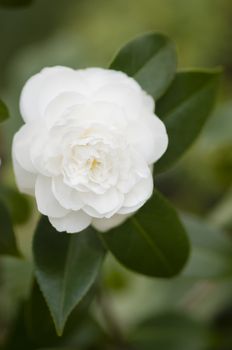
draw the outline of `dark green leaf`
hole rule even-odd
[[[94,294],[94,290],[91,290],[82,300],[75,309],[71,313],[66,325],[65,330],[62,337],[58,337],[55,331],[53,321],[50,313],[44,298],[41,292],[37,283],[35,282],[31,291],[31,294],[29,299],[25,305],[24,316],[25,314],[25,323],[28,336],[33,343],[36,344],[36,348],[41,347],[50,346],[58,344],[64,345],[64,339],[66,343],[69,338],[75,337],[77,332],[85,323],[91,322],[88,310],[89,305],[93,298]]]
[[[214,70],[210,71],[185,71],[178,73],[164,96],[157,102],[156,113],[164,122],[166,126],[169,138],[169,145],[165,154],[155,166],[155,170],[160,172],[165,170],[178,160],[187,149],[194,141],[200,132],[209,115],[214,105],[219,83],[220,71],[218,70]]]
[[[27,197],[16,190],[12,188],[4,186],[0,188],[0,197],[4,202],[6,205],[11,215],[12,219],[15,224],[21,224],[26,222],[30,215],[31,211],[30,204]]]
[[[232,239],[219,229],[211,227],[203,221],[199,219],[184,215],[182,220],[191,242],[192,250],[190,258],[182,274],[189,277],[208,279],[206,278],[219,278],[232,276]]]
[[[40,221],[35,234],[33,247],[35,264],[35,271],[38,282],[52,315],[56,328],[58,334],[61,334],[68,316],[75,306],[81,301],[95,281],[97,277],[104,255],[104,250],[93,229],[90,227],[80,233],[72,235],[58,232],[53,228],[44,216]]]
[[[18,256],[20,255],[18,251],[15,237],[12,225],[10,216],[4,204],[0,201],[0,254],[5,255],[9,255]]]
[[[45,346],[52,345],[57,342],[59,338],[56,333],[54,328],[54,324],[50,313],[44,298],[39,288],[38,284],[34,281],[32,288],[30,296],[25,305],[24,315],[25,319],[24,321],[27,334],[31,341],[37,345],[37,347],[41,346]]]
[[[170,313],[162,314],[145,321],[136,328],[131,337],[131,344],[138,350],[152,350],[156,349],[169,350],[204,350],[208,347],[210,339],[208,330],[205,325],[200,322],[198,322],[185,315],[177,313]]]
[[[157,277],[169,277],[177,274],[183,267],[189,255],[189,246],[187,236],[175,210],[159,193],[155,193],[151,199],[134,216],[130,218],[122,225],[113,229],[106,233],[100,235],[101,239],[116,258],[120,262],[128,268],[134,271],[145,275]]]
[[[56,348],[63,349],[64,346],[71,347],[75,346],[75,349],[85,349],[90,348],[87,346],[95,345],[100,341],[106,339],[105,334],[90,315],[88,309],[90,303],[94,295],[94,290],[91,290],[88,294],[74,310],[69,317],[64,333],[61,337],[57,336],[52,319],[44,298],[36,282],[35,282],[31,291],[30,297],[21,306],[17,312],[17,315],[11,325],[11,329],[7,336],[5,350],[9,350],[28,349],[32,350],[42,348]]]
[[[151,33],[135,39],[130,42],[122,48],[116,56],[111,65],[110,68],[124,72],[135,79],[142,87],[146,91],[156,99],[160,97],[165,91],[174,77],[176,69],[176,54],[174,46],[166,36],[159,34]]]
[[[5,104],[0,100],[0,122],[2,122],[9,118],[9,113],[7,108]]]

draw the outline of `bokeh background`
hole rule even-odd
[[[116,51],[126,42],[136,36],[146,32],[152,31],[165,33],[175,42],[179,58],[178,69],[193,67],[209,67],[223,66],[224,74],[215,111],[195,144],[172,170],[157,178],[157,185],[171,200],[182,211],[197,215],[208,221],[214,227],[232,232],[232,4],[231,0],[52,0],[35,0],[30,6],[13,8],[0,7],[0,95],[9,107],[11,117],[0,130],[1,181],[10,188],[15,188],[11,162],[11,148],[12,136],[22,123],[19,113],[18,102],[21,89],[26,80],[45,66],[64,65],[79,68],[90,66],[107,67]],[[183,313],[193,321],[188,335],[189,343],[184,342],[183,349],[206,349],[205,339],[208,328],[215,330],[215,338],[210,349],[232,350],[232,256],[229,262],[220,259],[213,248],[202,252],[203,257],[196,267],[197,274],[191,278],[182,276],[170,281],[153,280],[135,275],[123,269],[110,257],[105,265],[104,282],[110,296],[113,310],[123,327],[130,329],[143,318],[173,312]],[[18,201],[10,191],[8,197],[9,204],[16,217],[16,230],[18,242],[27,261],[20,262],[8,257],[0,259],[0,338],[14,318],[21,301],[28,292],[31,279],[31,241],[37,217],[32,200],[26,199],[21,214],[17,212],[11,202]],[[175,324],[177,337],[183,333],[177,322],[170,320],[170,328]],[[223,270],[219,278],[214,276],[214,268]],[[206,269],[208,278],[201,278],[201,269]],[[181,350],[181,345],[176,348],[171,343],[168,348]],[[26,213],[31,213],[31,219],[26,222]],[[97,307],[93,307],[94,313],[98,314]],[[160,319],[158,326],[163,325]]]

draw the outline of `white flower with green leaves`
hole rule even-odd
[[[91,224],[100,231],[105,231],[119,224],[143,205],[153,193],[153,182],[152,171],[153,165],[167,149],[168,139],[164,124],[154,113],[154,100],[139,85],[135,80],[124,73],[108,69],[94,68],[79,70],[59,66],[47,68],[29,79],[22,91],[20,103],[20,110],[25,123],[15,135],[13,143],[13,153],[14,167],[17,183],[21,191],[35,196],[38,209],[41,213],[49,217],[50,222],[57,230],[72,233],[81,231]]]

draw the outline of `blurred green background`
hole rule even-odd
[[[45,66],[65,65],[77,68],[91,66],[107,67],[114,54],[123,44],[137,35],[151,31],[165,33],[176,43],[179,59],[179,69],[190,67],[206,67],[223,66],[225,72],[216,108],[210,120],[196,143],[178,164],[171,170],[157,179],[157,185],[176,205],[179,209],[200,216],[210,222],[212,226],[232,232],[232,62],[232,0],[65,0],[35,0],[30,6],[13,8],[0,7],[0,96],[7,104],[10,110],[11,118],[0,129],[0,155],[3,163],[0,176],[3,183],[15,187],[11,164],[11,148],[12,136],[22,123],[18,108],[19,95],[23,85],[28,78]],[[123,326],[130,329],[142,318],[173,310],[184,312],[196,321],[201,330],[189,335],[191,345],[184,343],[183,349],[206,349],[204,327],[214,327],[217,331],[215,346],[211,349],[232,350],[232,336],[228,334],[232,328],[232,273],[216,278],[186,278],[182,276],[170,281],[153,280],[137,276],[126,271],[109,258],[105,266],[105,285],[110,295],[113,309]],[[30,281],[31,268],[30,257],[32,232],[37,218],[36,213],[26,224],[19,220],[16,226],[17,237],[22,251],[27,258],[25,262],[19,262],[9,258],[1,259],[0,272],[0,324],[3,335],[19,304],[27,292]],[[33,201],[25,204],[28,211],[33,210],[34,206]],[[210,261],[214,261],[214,252],[210,251],[203,254],[212,254]],[[174,349],[170,344],[169,349],[182,350],[181,345]],[[218,267],[209,264],[208,271]],[[98,315],[97,307],[93,307],[94,314]],[[162,328],[162,320],[157,323]],[[154,349],[148,345],[144,349]]]

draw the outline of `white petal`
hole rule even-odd
[[[57,218],[49,217],[49,220],[51,224],[55,227],[57,231],[62,232],[66,231],[68,233],[75,233],[79,232],[83,230],[90,225],[91,221],[91,217],[86,214],[81,210],[79,211],[74,211],[70,212],[65,216],[61,218]]]
[[[61,206],[54,196],[54,195],[52,191],[52,183],[50,178],[42,175],[38,175],[35,186],[35,195],[38,208],[39,211],[43,214],[48,216],[57,217],[61,217],[65,216],[68,212],[68,210],[67,210]]]
[[[129,210],[130,206],[133,212],[133,207],[145,202],[152,195],[153,189],[153,179],[151,174],[150,176],[145,179],[143,179],[133,187],[133,188],[129,193],[125,195],[125,199],[123,205],[123,207],[128,207]]]
[[[136,90],[141,90],[141,89],[138,83],[132,78],[128,76],[124,73],[119,71],[112,70],[100,68],[86,68],[88,69],[78,70],[77,72],[79,77],[85,79],[86,83],[88,86],[88,90],[91,94],[95,94],[95,92],[103,87],[105,87],[110,84],[125,84]]]
[[[96,210],[93,208],[89,206],[84,206],[82,209],[85,213],[94,218],[110,218],[117,213],[119,208],[117,207],[113,210],[106,213],[100,214],[102,213],[100,213]]]
[[[94,96],[94,100],[98,101],[102,101],[109,102],[121,108],[125,111],[127,119],[130,120],[135,120],[141,115],[141,111],[144,107],[143,102],[144,102],[143,95],[142,91],[133,89],[129,86],[125,84],[119,84],[111,85],[113,84],[105,86],[98,91]]]
[[[125,114],[121,107],[110,102],[94,101],[94,102],[84,105],[73,106],[70,110],[69,118],[70,116],[77,124],[79,126],[91,127],[94,124],[99,124],[103,125],[108,129],[114,128],[116,127],[122,130],[126,128],[128,124],[126,120]]]
[[[36,172],[36,170],[33,164],[30,156],[30,152],[31,146],[33,143],[34,138],[38,130],[38,126],[37,126],[33,124],[24,124],[20,129],[15,135],[13,141],[13,153],[18,162],[21,166],[21,167],[30,172]]]
[[[151,112],[152,113],[154,112],[155,106],[155,102],[153,98],[144,91],[143,92],[143,105],[146,109],[146,110]]]
[[[72,108],[74,106],[87,103],[88,100],[83,96],[75,92],[69,91],[60,94],[53,99],[48,105],[45,111],[44,116],[44,121],[48,127],[51,127],[56,121],[60,119],[62,115]]]
[[[137,150],[141,152],[148,163],[151,164],[157,161],[165,152],[167,148],[168,144],[168,138],[165,126],[163,122],[157,117],[153,114],[148,115],[146,119],[144,118],[143,122],[139,123],[134,123],[128,131],[128,136],[131,142]]]
[[[13,155],[13,164],[16,181],[17,185],[21,192],[34,196],[35,189],[36,175],[27,171],[22,168]]]
[[[82,210],[87,214],[93,218],[104,218],[105,216],[105,214],[101,214],[93,208],[89,206],[85,205]]]
[[[83,207],[83,203],[78,192],[74,189],[64,184],[62,177],[54,177],[52,181],[52,190],[56,198],[61,205],[63,207],[67,209],[74,210],[78,210],[82,208]]]
[[[98,231],[105,232],[123,223],[130,215],[121,215],[115,214],[115,215],[108,219],[104,218],[105,219],[97,219],[97,218],[92,220],[92,226],[98,230]]]
[[[22,91],[20,102],[20,110],[24,120],[28,122],[29,121],[37,120],[41,118],[48,104],[58,95],[66,91],[71,91],[80,92],[85,89],[85,82],[79,77],[77,77],[76,71],[70,68],[66,67],[56,66],[58,67],[49,67],[44,69],[39,73],[31,77],[26,83]]]
[[[107,191],[103,194],[96,194],[92,192],[83,192],[81,193],[81,197],[84,203],[91,207],[92,207],[98,212],[101,214],[106,214],[112,211],[117,210],[120,208],[123,202],[124,196],[117,190],[113,188]]]
[[[145,204],[146,200],[143,201],[138,203],[137,205],[129,207],[123,207],[117,212],[120,214],[130,214],[134,213],[139,209]]]

